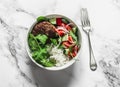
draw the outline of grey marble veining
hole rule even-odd
[[[0,70],[1,68],[0,75],[0,87],[120,87],[120,33],[119,35],[120,29],[120,8],[119,10],[120,1],[118,0],[49,0],[51,1],[45,0],[0,0]],[[47,15],[49,14],[61,14],[66,16],[72,19],[79,27],[81,31],[82,35],[82,43],[81,52],[79,56],[79,60],[74,64],[68,68],[64,70],[58,71],[52,72],[54,71],[48,71],[40,68],[33,63],[29,58],[25,48],[26,48],[26,39],[25,39],[27,32],[32,24],[36,19],[39,15]],[[98,69],[94,72],[92,72],[89,68],[89,58],[88,43],[86,34],[82,31],[80,21],[80,7],[84,7],[88,8],[90,18],[93,29],[93,32],[91,33],[91,37],[93,48],[98,65]]]

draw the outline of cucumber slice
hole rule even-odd
[[[76,33],[78,29],[77,27],[73,27],[72,29],[75,34],[76,34]]]
[[[51,18],[49,21],[51,24],[56,25],[56,18]]]
[[[69,51],[69,49],[65,49],[64,52],[65,55],[68,55]]]
[[[64,41],[68,40],[68,35],[67,33],[64,37],[63,35],[62,41]]]

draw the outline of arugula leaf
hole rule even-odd
[[[34,51],[40,49],[39,45],[35,39],[34,35],[32,34],[30,34],[28,39],[28,43],[32,51]]]
[[[50,39],[53,44],[56,45],[58,44],[57,39],[51,39],[53,38]]]
[[[48,18],[44,17],[45,16],[41,16],[37,18],[37,22],[48,21]]]
[[[46,42],[48,38],[46,35],[43,35],[39,34],[35,37],[38,41],[40,41],[42,45],[43,43],[43,46]]]
[[[45,47],[49,53],[51,51],[53,44],[46,44]]]
[[[52,61],[48,59],[50,56],[49,51],[48,53],[48,49],[49,47],[45,45],[41,46],[38,42],[38,41],[42,43],[43,44],[45,44],[47,39],[49,38],[45,35],[40,35],[34,36],[33,34],[29,34],[28,42],[31,50],[32,52],[31,51],[32,55],[32,58],[38,63],[46,67],[50,67],[55,65],[55,62]]]
[[[39,62],[44,66],[47,67],[51,67],[55,65],[55,64],[47,60],[43,59]]]
[[[53,58],[51,58],[50,61],[51,63],[56,64],[56,60]]]
[[[70,30],[70,34],[75,41],[77,41],[77,36],[71,31]]]
[[[68,24],[69,22],[66,18],[62,18],[62,22]]]
[[[46,48],[41,48],[41,49],[37,51],[33,51],[32,53],[32,57],[35,58],[40,59],[44,59],[45,57],[45,59],[49,56]]]

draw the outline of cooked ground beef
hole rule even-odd
[[[44,22],[37,23],[34,27],[32,31],[33,34],[36,35],[40,34],[44,34],[51,38],[54,38],[56,36],[55,27],[55,26],[48,22],[44,21]]]

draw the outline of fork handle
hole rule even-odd
[[[90,37],[90,32],[88,32],[88,37],[89,45],[89,49],[90,61],[90,68],[93,72],[94,71],[97,69],[97,65],[94,55],[92,48]]]

